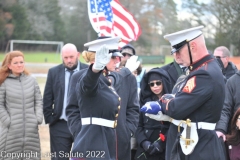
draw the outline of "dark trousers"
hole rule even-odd
[[[59,120],[54,124],[49,126],[50,130],[50,137],[51,155],[51,160],[60,160],[58,159],[65,160],[69,160],[70,157],[67,156],[71,155],[70,153],[73,142],[73,137],[68,128],[67,122],[64,120]]]

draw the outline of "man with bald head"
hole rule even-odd
[[[227,47],[223,46],[220,46],[215,49],[213,54],[218,61],[221,67],[223,75],[228,79],[238,71],[237,67],[236,66],[236,65],[231,62],[230,61],[230,52]]]
[[[88,67],[88,65],[81,63],[79,60],[80,53],[77,50],[76,45],[68,43],[63,46],[61,54],[62,59],[63,63],[54,67],[49,69],[46,82],[43,99],[43,108],[45,123],[49,124],[50,137],[51,153],[51,160],[60,160],[58,159],[68,160],[70,157],[64,156],[70,153],[73,141],[73,137],[68,128],[67,123],[67,119],[65,111],[67,102],[68,88],[71,76],[75,72]]]

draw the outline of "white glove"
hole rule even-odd
[[[223,141],[226,141],[226,137],[222,132],[218,131],[216,131],[216,133],[219,139],[221,136],[223,139]]]
[[[127,61],[125,67],[129,69],[131,73],[132,72],[135,71],[139,66],[140,65],[140,61],[137,61],[138,58],[139,57],[134,55],[130,57]]]
[[[93,69],[98,70],[103,70],[105,66],[109,63],[110,59],[111,59],[112,53],[109,53],[109,50],[107,46],[106,45],[102,45],[99,49],[99,50],[96,51],[95,58],[95,63],[93,65]]]
[[[146,113],[145,115],[152,119],[159,121],[167,121],[171,122],[171,120],[172,118],[168,116],[163,114],[160,110],[157,115]]]

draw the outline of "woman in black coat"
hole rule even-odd
[[[141,113],[139,119],[139,123],[138,128],[135,135],[137,140],[138,146],[135,158],[137,160],[164,160],[165,158],[166,139],[167,133],[169,126],[169,122],[157,121],[145,116],[145,113]],[[140,100],[140,104],[141,108],[146,102],[152,101],[156,101],[160,99],[162,95],[167,93],[171,93],[171,82],[169,77],[166,71],[162,69],[158,68],[153,68],[146,74],[145,74],[141,83]],[[160,136],[161,133],[161,138],[162,139],[158,140]]]

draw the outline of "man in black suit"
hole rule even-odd
[[[185,75],[186,73],[186,67],[182,66],[182,60],[177,57],[176,54],[176,53],[173,54],[174,57],[174,61],[162,67],[161,68],[165,70],[169,75],[171,82],[171,89],[172,89],[177,81],[177,80],[181,75]]]
[[[68,43],[63,46],[61,55],[62,57],[63,63],[54,67],[49,69],[43,97],[43,110],[44,114],[45,122],[49,124],[51,150],[52,160],[56,160],[60,159],[67,160],[70,158],[64,155],[66,155],[70,153],[73,141],[73,137],[68,128],[67,123],[67,118],[65,112],[67,100],[68,91],[68,87],[72,73],[88,67],[88,65],[82,63],[78,60],[80,55],[80,54],[77,50],[76,45]]]

